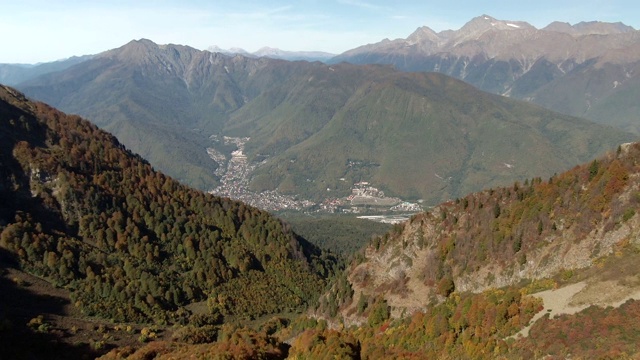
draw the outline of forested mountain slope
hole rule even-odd
[[[0,92],[0,246],[21,269],[45,278],[57,285],[71,290],[75,304],[87,314],[120,321],[171,323],[188,321],[189,313],[183,306],[208,299],[209,310],[214,314],[250,317],[304,307],[314,300],[322,289],[334,263],[331,258],[322,258],[319,250],[300,239],[281,221],[266,213],[231,200],[218,198],[187,187],[153,169],[146,161],[128,151],[114,137],[79,117],[66,115],[42,103],[32,102],[13,89],[2,86]]]
[[[245,328],[223,330],[215,342],[193,345],[178,341],[154,342],[135,351],[124,349],[111,351],[105,358],[118,359],[228,356],[232,358],[351,359],[426,359],[634,358],[639,353],[640,279],[636,269],[640,256],[640,163],[640,143],[627,143],[605,156],[544,181],[538,177],[506,188],[490,189],[442,204],[430,212],[418,215],[371,243],[319,301],[319,306],[308,314],[313,318],[296,320],[286,325],[276,318],[257,331]]]
[[[334,295],[325,298],[325,309],[340,309],[340,314],[355,321],[358,317],[356,310],[360,298],[383,298],[399,314],[404,311],[413,312],[439,300],[453,292],[480,292],[486,289],[517,285],[522,282],[550,278],[567,271],[591,268],[603,257],[625,248],[636,249],[640,246],[640,218],[638,212],[640,205],[640,143],[627,143],[605,156],[544,181],[538,177],[509,187],[490,189],[441,204],[429,212],[417,215],[388,234],[373,241],[350,267],[345,278]]]
[[[221,147],[209,136],[249,137],[244,150],[254,169],[249,176],[253,191],[272,190],[316,200],[349,195],[354,182],[367,181],[391,196],[426,200],[432,204],[489,186],[504,185],[521,178],[550,175],[585,161],[635,137],[628,134],[582,120],[557,114],[532,105],[484,93],[464,83],[440,74],[404,73],[385,66],[332,65],[230,56],[174,45],[158,45],[148,40],[139,40],[97,56],[65,71],[38,78],[19,86],[30,96],[52,104],[66,111],[80,114],[113,133],[128,147],[179,180],[209,191],[216,184],[215,169],[224,165],[209,158],[206,149],[210,147],[228,156],[233,149]]]
[[[344,64],[317,71],[302,91],[287,91],[285,101],[274,103],[274,92],[266,92],[232,115],[233,126],[247,120],[257,142],[246,144],[249,154],[267,154],[267,161],[256,170],[253,185],[258,189],[277,188],[284,192],[324,196],[328,194],[349,194],[353,183],[367,181],[380,186],[386,193],[408,199],[425,199],[427,204],[436,204],[486,187],[503,185],[537,174],[549,176],[592,158],[635,137],[579,119],[557,114],[529,104],[482,92],[458,80],[436,73],[400,73],[389,68],[373,66],[359,67]],[[340,106],[331,106],[327,96],[318,94],[341,94]],[[312,122],[311,112],[325,115]],[[264,102],[276,105],[265,108]]]

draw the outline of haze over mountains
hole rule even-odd
[[[555,22],[542,29],[538,29],[525,22],[500,20],[484,15],[475,18],[458,30],[448,30],[437,33],[425,26],[418,29],[405,39],[387,40],[359,47],[333,58],[331,62],[346,61],[359,64],[391,64],[402,71],[435,71],[459,78],[483,90],[533,102],[552,110],[571,115],[582,117],[637,133],[640,129],[636,114],[640,111],[636,100],[640,91],[640,32],[621,23],[585,22],[573,25]]]
[[[215,45],[207,48],[208,51],[222,53],[228,55],[240,55],[252,57],[266,57],[274,59],[280,59],[292,61],[297,61],[301,60],[310,61],[320,61],[325,62],[337,55],[325,52],[315,51],[289,51],[268,47],[263,47],[252,53],[240,48],[223,49]]]
[[[462,82],[437,74],[399,72],[387,66],[332,65],[224,55],[176,45],[158,45],[148,40],[139,40],[101,54],[76,66],[23,83],[18,87],[31,97],[45,101],[68,112],[81,114],[115,135],[127,146],[167,173],[189,184],[208,190],[218,183],[213,171],[226,164],[213,162],[205,149],[214,147],[228,159],[232,148],[219,146],[210,136],[250,137],[244,149],[249,161],[259,165],[251,175],[251,187],[254,191],[271,190],[315,200],[349,195],[353,184],[362,181],[370,182],[390,195],[413,199],[425,199],[432,203],[479,189],[538,175],[548,176],[584,161],[634,137],[622,132],[551,112],[526,103],[484,93]]]
[[[91,58],[91,55],[85,55],[83,56],[74,56],[68,59],[51,62],[36,64],[0,64],[0,84],[3,84],[12,86],[44,74],[57,71],[63,70],[69,67]]]

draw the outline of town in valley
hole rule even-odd
[[[262,163],[251,163],[244,152],[245,143],[251,139],[247,137],[234,137],[211,135],[213,143],[237,148],[229,156],[213,147],[207,148],[207,152],[210,158],[218,164],[215,174],[220,180],[220,185],[209,192],[215,195],[238,200],[262,209],[275,212],[284,211],[296,211],[304,213],[334,213],[355,214],[359,217],[379,222],[396,223],[406,220],[412,215],[423,210],[422,204],[409,202],[395,197],[389,197],[383,192],[367,181],[360,181],[352,185],[351,194],[345,197],[328,197],[319,202],[314,201],[280,193],[276,190],[258,192],[251,190],[249,185],[253,171]]]

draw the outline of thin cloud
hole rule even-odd
[[[346,5],[348,5],[358,7],[364,9],[370,10],[381,11],[387,10],[390,8],[382,6],[363,1],[355,0],[339,0],[339,3]]]
[[[259,11],[243,12],[239,12],[234,13],[232,12],[226,14],[231,17],[253,18],[257,18],[262,19],[271,17],[275,15],[281,14],[290,10],[292,6],[283,6],[278,8],[272,9],[267,9]]]

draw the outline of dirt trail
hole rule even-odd
[[[527,337],[530,329],[532,325],[546,314],[549,314],[550,318],[562,314],[572,314],[580,311],[587,307],[586,305],[580,306],[571,306],[570,303],[574,295],[576,294],[585,288],[587,284],[584,281],[561,288],[543,291],[531,295],[542,299],[544,308],[533,317],[529,324],[519,332],[512,337],[516,337],[520,336]]]
[[[615,284],[610,281],[598,282],[591,284],[583,281],[557,289],[548,290],[530,295],[536,297],[543,299],[543,310],[538,313],[533,317],[528,326],[524,328],[519,332],[511,337],[516,338],[520,336],[527,337],[530,329],[532,325],[547,313],[551,319],[557,315],[568,314],[574,314],[587,308],[592,305],[618,307],[630,299],[640,299],[640,289],[636,288],[632,289],[626,288],[626,292],[621,290],[625,287]]]

